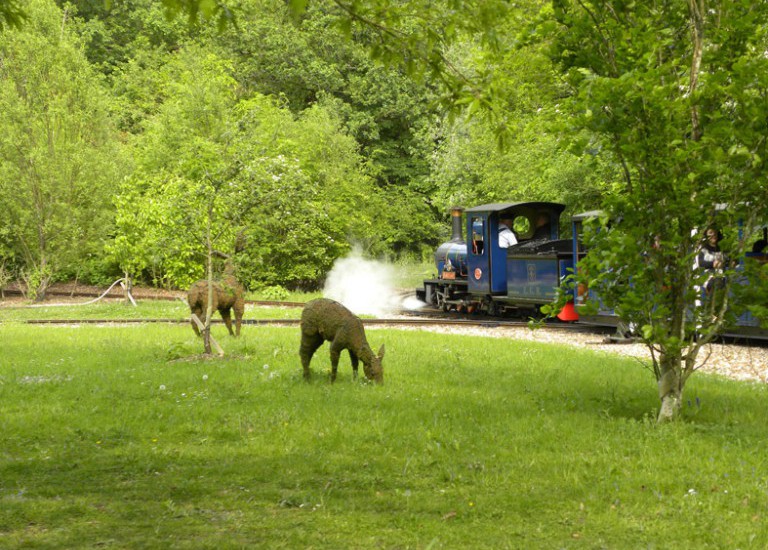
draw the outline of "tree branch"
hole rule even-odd
[[[704,4],[705,0],[689,0],[691,23],[692,44],[693,48],[692,55],[690,80],[688,94],[692,103],[691,108],[691,117],[692,129],[691,136],[693,141],[700,141],[702,134],[699,117],[698,109],[696,105],[694,96],[697,91],[703,53],[703,15],[705,8]]]

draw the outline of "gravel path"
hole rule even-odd
[[[462,334],[498,338],[507,338],[545,343],[563,344],[582,347],[604,353],[618,354],[650,361],[650,352],[644,344],[606,343],[604,335],[575,332],[566,332],[544,328],[533,331],[524,327],[498,327],[494,328],[468,327],[418,327],[413,330],[428,330],[443,333]],[[721,375],[732,379],[768,383],[768,347],[759,345],[723,344],[708,344],[701,352],[699,358],[701,371]]]

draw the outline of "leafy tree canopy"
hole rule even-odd
[[[613,225],[597,233],[585,278],[627,322],[638,328],[657,354],[654,369],[662,402],[661,419],[675,416],[686,380],[696,368],[699,349],[727,324],[735,296],[730,287],[738,281],[737,263],[753,240],[759,224],[766,220],[766,122],[768,118],[768,89],[765,28],[766,6],[734,1],[705,2],[694,0],[686,4],[653,2],[622,5],[601,1],[583,2],[555,1],[544,26],[552,38],[552,57],[561,64],[573,93],[569,103],[574,129],[586,129],[595,139],[589,146],[607,154],[621,166],[624,174],[614,193],[606,195],[604,203]],[[692,270],[693,260],[708,227],[720,227],[726,235],[720,246],[733,263],[728,264],[717,285],[701,295],[711,273]]]
[[[4,0],[0,5],[0,32],[6,27],[16,28],[20,27],[27,18],[27,12],[22,7],[23,3],[19,0]]]
[[[47,285],[53,280],[82,275],[89,270],[100,271],[99,251],[109,236],[111,186],[128,167],[108,115],[108,97],[95,73],[82,55],[81,42],[54,4],[47,0],[35,0],[25,5],[30,22],[18,29],[9,29],[0,34],[0,128],[0,194],[4,207],[0,216],[8,228],[6,245],[0,249],[7,254],[36,297],[44,296]]]
[[[252,245],[239,260],[242,278],[252,287],[261,285],[314,286],[331,267],[333,260],[349,249],[349,242],[383,229],[372,216],[381,206],[361,165],[354,140],[345,135],[333,113],[319,106],[305,111],[298,117],[271,98],[257,94],[243,98],[228,61],[193,47],[181,51],[165,69],[173,91],[137,141],[138,171],[125,186],[119,202],[121,228],[120,246],[114,252],[128,270],[149,270],[163,283],[184,287],[202,275],[203,239],[198,237],[210,207],[217,229],[218,248],[231,253],[238,232]],[[129,216],[132,211],[146,213],[137,218]]]

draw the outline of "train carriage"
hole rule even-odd
[[[632,328],[625,325],[613,309],[607,306],[595,290],[579,284],[574,292],[574,302],[580,323],[591,325],[616,328],[618,337],[633,336]],[[722,335],[735,338],[746,337],[751,339],[764,340],[768,339],[768,330],[762,327],[760,320],[747,309],[741,313],[723,330]],[[758,262],[760,266],[768,262],[768,227],[763,227],[762,238],[755,243],[758,247],[737,260],[735,284],[744,288],[733,291],[740,291],[755,284],[747,275],[746,267],[752,262]],[[572,215],[572,246],[574,262],[574,269],[578,272],[580,263],[588,253],[584,243],[584,224],[605,214],[598,210]],[[739,239],[743,239],[742,228],[738,226]],[[724,204],[718,209],[724,209]]]

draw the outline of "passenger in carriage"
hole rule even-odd
[[[720,249],[719,242],[722,238],[722,233],[713,227],[709,227],[705,232],[704,239],[696,258],[696,266],[711,274],[704,286],[707,291],[711,291],[714,288],[723,286],[723,272],[726,262],[724,255]]]
[[[716,228],[710,227],[705,231],[704,240],[697,257],[697,265],[702,268],[710,270],[722,270],[725,264],[724,256],[720,249],[719,242],[722,238],[722,235]]]

